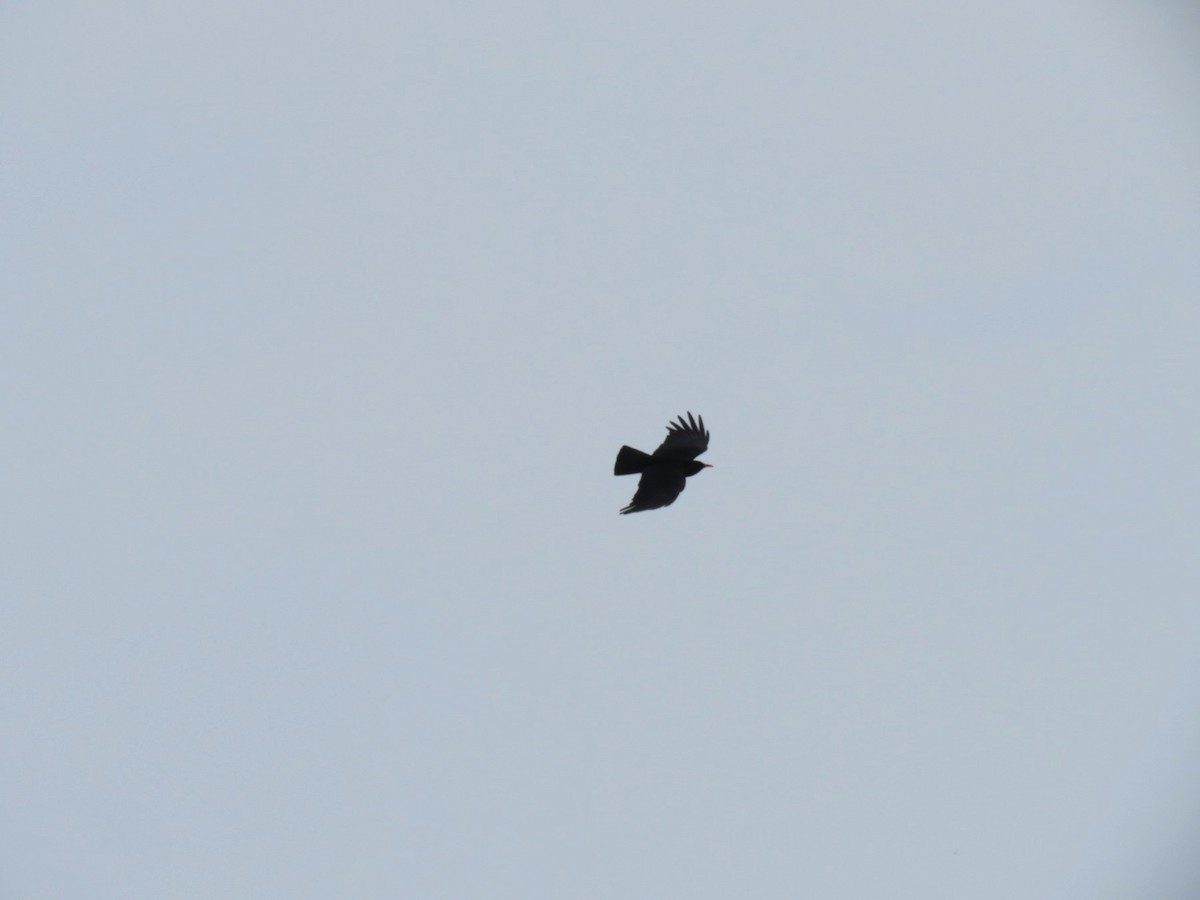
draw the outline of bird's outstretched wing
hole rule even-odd
[[[653,456],[659,458],[685,460],[692,460],[707,450],[710,434],[705,430],[702,415],[698,421],[688,412],[686,421],[680,415],[677,422],[668,423],[668,436],[660,446],[654,451]]]
[[[628,506],[619,511],[624,514],[660,508],[667,506],[674,502],[686,486],[686,477],[681,473],[661,468],[655,468],[646,471],[640,478],[638,488]]]

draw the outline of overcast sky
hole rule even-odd
[[[613,898],[1193,899],[1200,894],[1200,513],[1200,14],[1187,2],[657,2],[112,2],[0,6],[0,242],[3,522],[0,574],[0,893],[7,898]],[[652,450],[686,409],[703,415],[713,435],[705,469],[670,509],[619,517],[637,482],[610,474],[621,443]]]

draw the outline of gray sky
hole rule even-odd
[[[0,131],[4,508],[0,892],[11,898],[866,898],[1190,900],[1200,888],[1198,459],[1200,358],[1200,18],[1186,3],[627,3],[116,3],[6,4],[0,15]],[[713,434],[707,469],[669,510],[619,517],[636,484],[610,475],[621,443],[653,450],[674,414],[702,412]]]

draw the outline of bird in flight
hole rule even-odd
[[[668,436],[652,455],[628,446],[622,446],[615,461],[614,475],[641,474],[637,490],[629,505],[619,511],[624,514],[666,507],[673,503],[685,487],[687,477],[694,475],[711,464],[699,462],[694,459],[707,450],[710,435],[705,429],[702,417],[694,418],[688,411],[686,422],[682,416],[668,424]]]

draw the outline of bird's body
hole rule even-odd
[[[668,425],[668,437],[652,455],[628,446],[620,448],[614,467],[614,475],[641,474],[637,491],[628,506],[619,511],[624,514],[666,507],[673,503],[686,486],[686,478],[696,474],[710,464],[698,462],[695,458],[707,450],[709,434],[705,429],[702,417],[697,421],[689,411],[686,422],[682,415]]]

